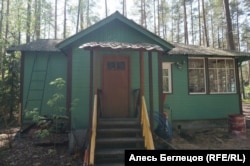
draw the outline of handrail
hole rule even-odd
[[[89,161],[89,165],[94,165],[95,148],[96,140],[96,135],[97,119],[97,94],[95,94],[94,97],[94,104],[93,111],[92,122],[91,137],[90,148]]]
[[[141,108],[141,124],[143,128],[143,132],[145,148],[149,150],[153,150],[155,149],[153,139],[151,130],[148,116],[147,109],[146,105],[145,98],[143,95],[141,101],[141,105],[142,103]]]

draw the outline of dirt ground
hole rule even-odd
[[[82,152],[80,151],[74,154],[69,154],[68,148],[68,144],[66,143],[56,146],[48,145],[50,146],[39,146],[35,145],[35,140],[28,136],[24,137],[20,137],[16,134],[19,130],[19,128],[12,128],[11,132],[8,134],[6,130],[0,129],[0,166],[21,166],[25,165],[34,166],[50,166],[54,165],[69,166],[75,166],[82,165]],[[194,129],[182,130],[180,133],[174,130],[172,140],[168,142],[169,149],[183,149],[194,150],[198,149],[209,150],[233,149],[246,150],[250,150],[250,129],[247,127],[245,135],[232,136],[228,131],[226,127],[222,128],[216,127],[218,128],[210,128]],[[12,148],[8,148],[8,140],[12,140]],[[244,107],[249,113],[250,111],[250,104]]]
[[[228,128],[215,128],[211,129],[203,129],[189,130],[185,130],[181,135],[176,132],[173,133],[173,138],[171,142],[170,142],[173,147],[177,149],[197,149],[212,150],[231,149],[246,150],[250,150],[250,129],[247,129],[245,135],[239,135],[235,136],[228,132]]]
[[[7,145],[1,141],[0,146],[0,166],[24,166],[22,165],[39,166],[57,165],[68,166],[76,166],[81,165],[81,152],[74,154],[69,154],[68,149],[68,145],[66,144],[59,145],[55,147],[53,146],[36,146],[34,140],[29,137],[25,137],[19,138],[16,136],[12,143],[12,148],[6,148]],[[199,149],[209,150],[220,149],[237,149],[250,150],[250,129],[247,129],[245,136],[238,137],[232,136],[228,133],[228,129],[224,128],[212,128],[214,129],[190,130],[186,130],[181,133],[173,132],[173,136],[172,141],[168,142],[171,148],[180,149],[186,149],[190,150]],[[2,133],[0,134],[0,138],[6,138],[6,134]],[[17,131],[16,127],[13,132]]]

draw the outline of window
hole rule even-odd
[[[119,62],[107,62],[107,69],[110,70],[125,70],[125,62],[121,62],[123,61]]]
[[[171,63],[164,62],[162,66],[163,67],[162,71],[163,77],[163,93],[171,93],[172,91],[172,87],[171,83],[172,85],[171,78]]]
[[[210,93],[235,93],[236,91],[236,87],[235,70],[234,59],[224,59],[214,58],[210,58],[208,59],[209,79],[209,85]]]
[[[205,59],[203,58],[189,58],[188,62],[188,66],[189,82],[189,93],[205,93],[206,91],[205,67]]]
[[[235,62],[233,58],[200,58],[190,57],[188,60],[188,67],[189,83],[188,88],[190,94],[204,94],[207,92],[211,94],[232,93],[236,93],[236,81],[235,66]],[[207,63],[205,63],[205,60],[207,60]]]

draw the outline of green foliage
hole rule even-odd
[[[38,129],[40,130],[36,130],[35,134],[36,138],[42,139],[47,137],[48,135],[49,137],[49,133],[50,134],[48,129]]]
[[[50,117],[44,117],[40,116],[39,111],[36,107],[34,109],[30,111],[26,111],[26,112],[25,116],[28,118],[32,118],[32,121],[36,123],[40,128],[35,132],[36,138],[40,138],[41,139],[46,137],[49,136],[50,132],[56,132],[56,133],[65,131],[67,126],[66,126],[68,119],[68,117],[62,114],[65,112],[65,107],[61,107],[61,103],[64,98],[62,91],[65,86],[66,81],[61,78],[56,78],[56,79],[50,82],[50,85],[55,87],[56,89],[56,93],[54,93],[48,101],[47,104],[51,107],[53,112]],[[46,119],[51,119],[49,120],[53,121],[51,125]]]
[[[20,64],[19,62],[20,58],[20,54],[16,54],[12,53],[14,54],[7,54],[4,59],[2,66],[2,76],[0,79],[0,119],[2,115],[3,116],[7,116],[9,120],[13,120],[14,115],[18,110],[20,86],[19,82],[20,76],[19,72]]]
[[[250,85],[249,85],[245,87],[245,93],[250,94]]]
[[[30,118],[32,118],[32,121],[37,124],[38,124],[41,118],[40,114],[39,116],[39,112],[38,108],[35,108],[31,111],[26,111],[25,113],[25,117]]]
[[[65,107],[62,107],[60,103],[61,103],[64,98],[64,96],[62,92],[62,90],[65,86],[66,81],[62,79],[64,78],[56,78],[56,79],[50,82],[50,85],[55,87],[57,91],[52,96],[48,101],[47,104],[49,106],[52,108],[53,108],[53,116],[56,117],[61,116],[64,111],[65,113]]]

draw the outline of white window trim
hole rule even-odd
[[[168,82],[169,88],[168,86],[169,90],[168,92],[167,91],[163,91],[163,93],[167,93],[172,93],[172,62],[163,62],[162,65],[162,69],[168,69]]]
[[[189,91],[188,89],[189,94],[195,94],[193,95],[198,94],[206,94],[207,92],[207,83],[206,78],[207,80],[206,76],[206,72],[205,59],[204,57],[188,57],[188,60],[193,59],[203,59],[204,67],[205,68],[191,68],[188,66],[188,72],[189,70],[190,69],[204,69],[204,85],[205,91],[203,92],[189,92]],[[188,74],[188,78],[189,80],[189,76]],[[189,84],[188,82],[188,86],[189,88]]]

